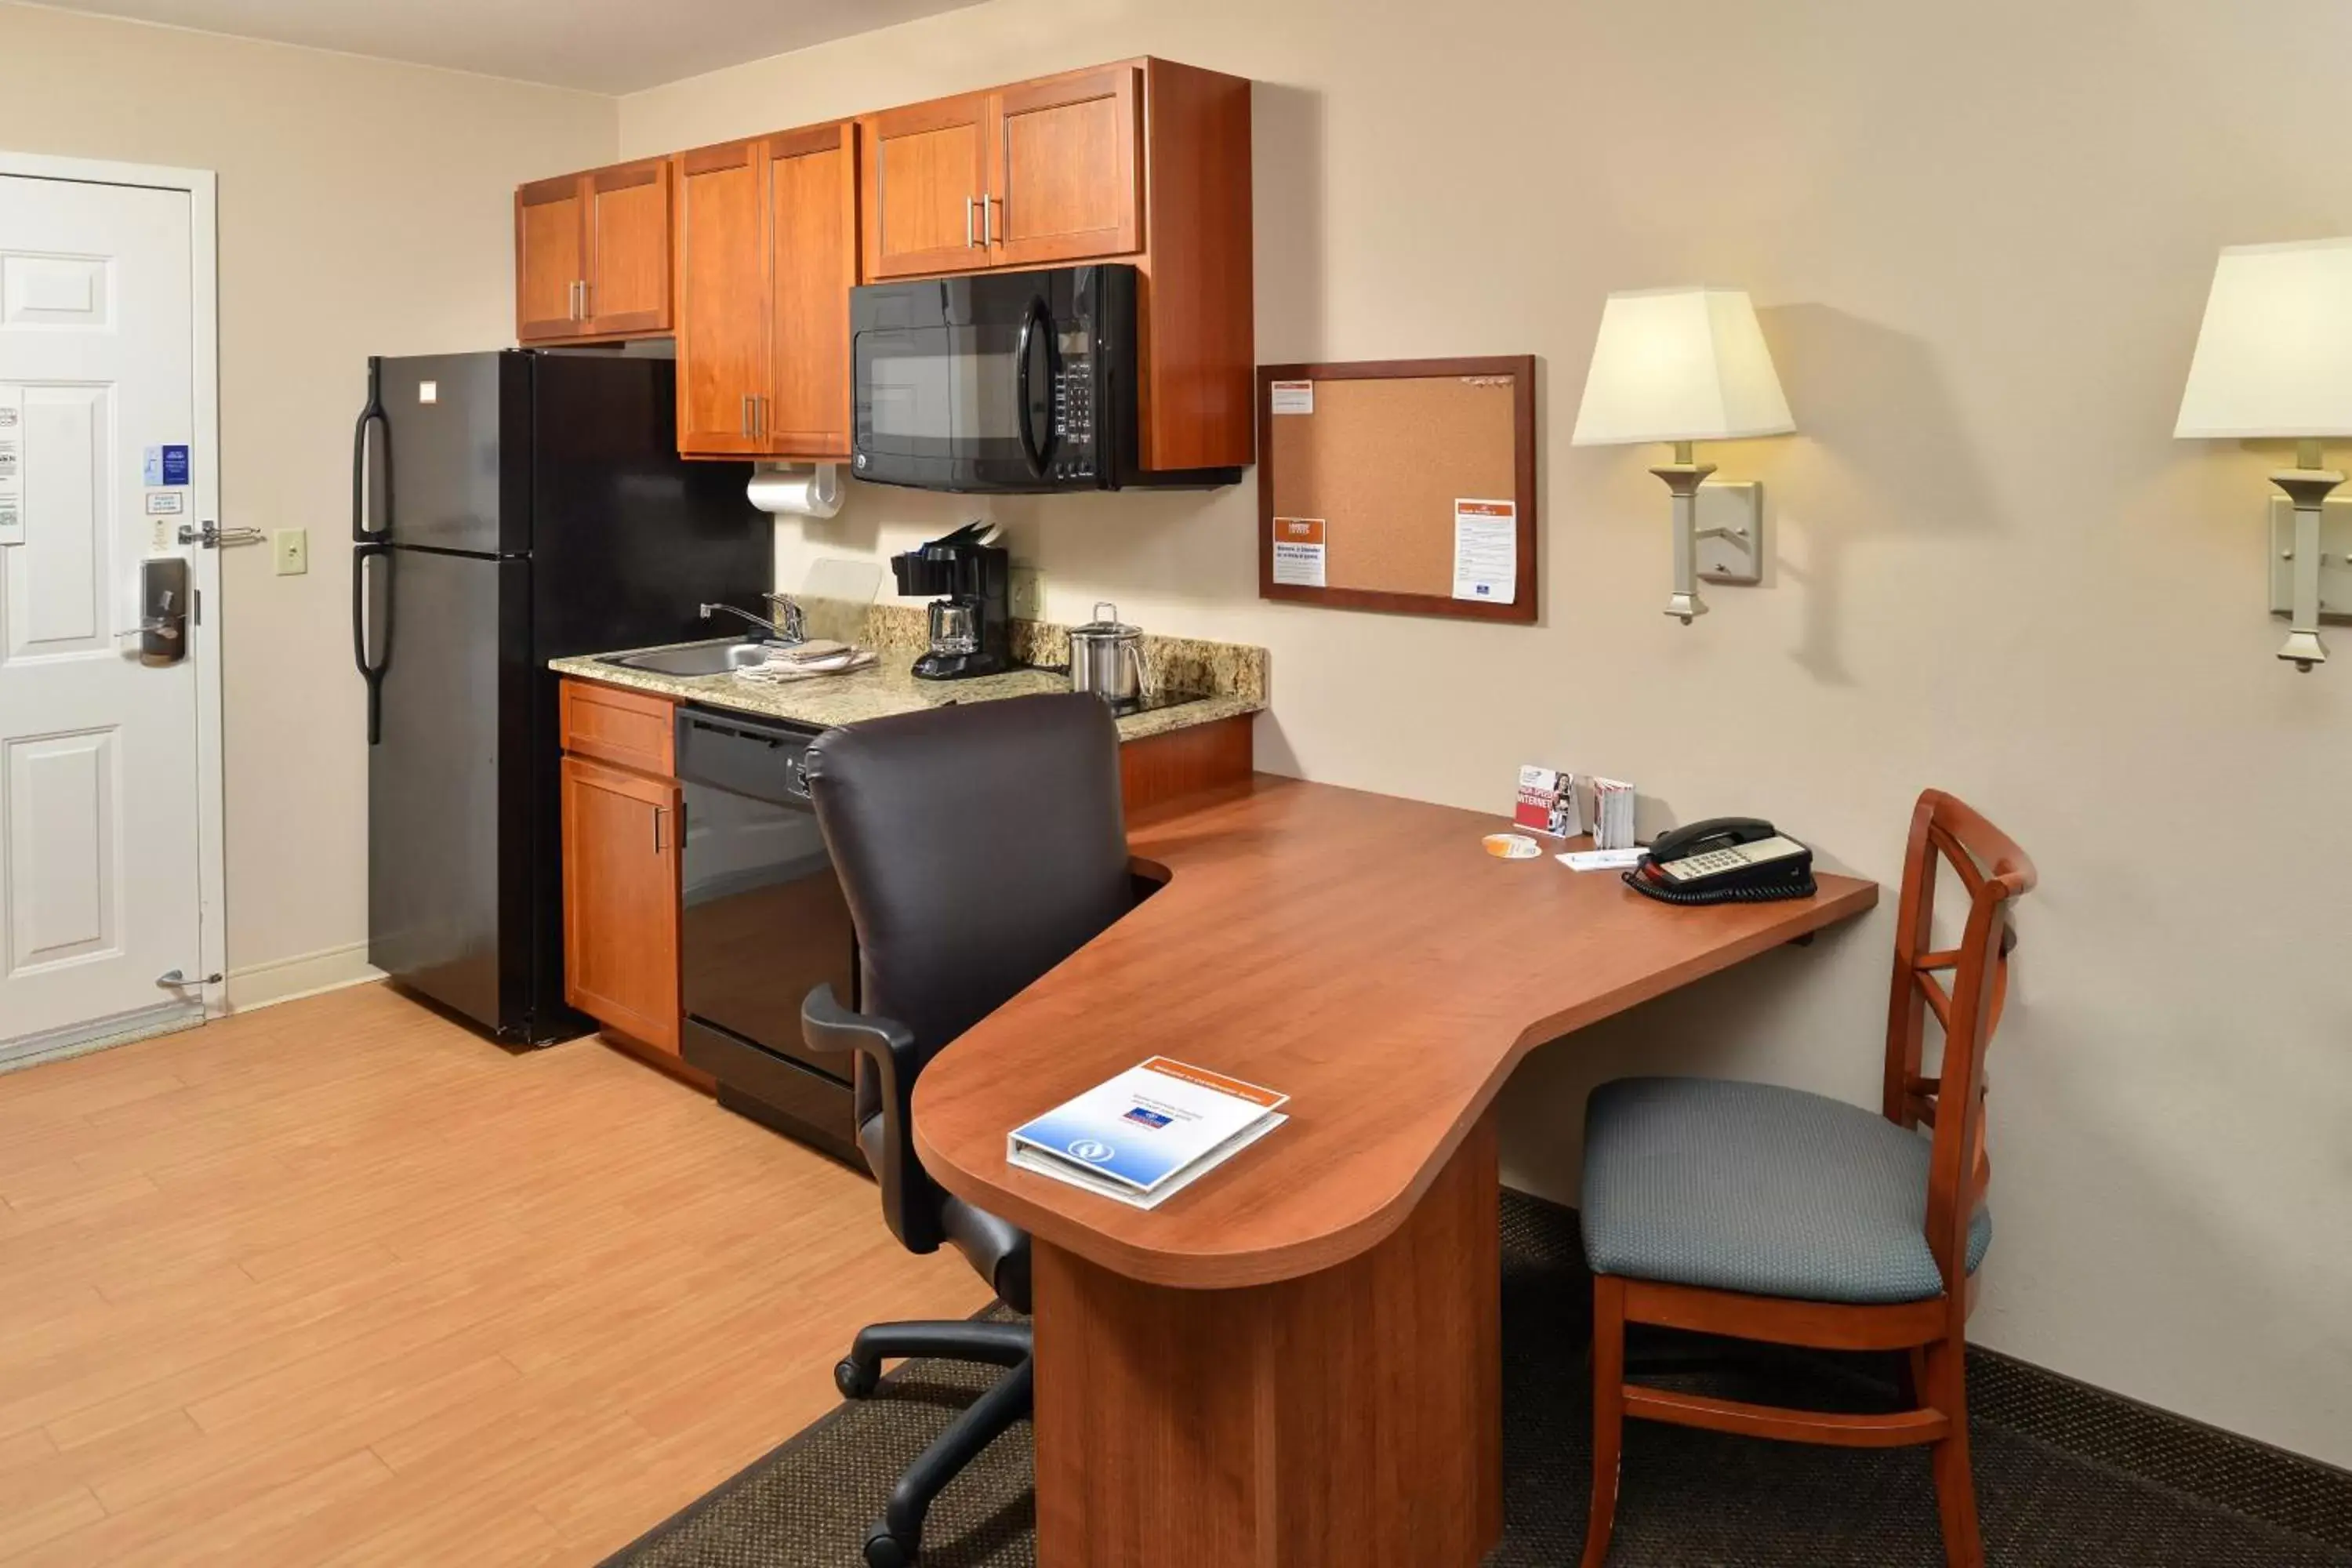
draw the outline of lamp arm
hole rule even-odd
[[[2329,656],[2319,632],[2319,582],[2322,510],[2328,493],[2343,482],[2343,474],[2308,465],[2271,474],[2272,480],[2291,498],[2295,511],[2290,630],[2276,656],[2306,674]],[[2306,446],[2303,458],[2315,456]]]
[[[1666,483],[1673,497],[1674,591],[1664,612],[1687,625],[1708,610],[1697,592],[1696,499],[1698,487],[1716,469],[1714,465],[1690,461],[1689,443],[1676,443],[1676,461],[1654,468],[1650,470]]]

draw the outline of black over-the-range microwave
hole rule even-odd
[[[859,479],[929,489],[972,492],[1033,492],[1130,488],[1203,488],[1239,482],[1239,468],[1145,471],[1139,464],[1138,391],[1138,276],[1131,265],[1097,264],[1015,273],[997,273],[856,287],[852,294],[855,437],[851,470]]]

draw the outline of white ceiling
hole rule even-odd
[[[977,0],[46,0],[68,9],[618,94],[972,4]]]

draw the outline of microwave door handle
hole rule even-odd
[[[1016,425],[1021,445],[1034,478],[1045,477],[1045,460],[1031,424],[1031,358],[1035,331],[1042,321],[1046,326],[1050,344],[1051,322],[1043,301],[1033,298],[1020,331],[1016,348]]]

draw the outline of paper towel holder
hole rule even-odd
[[[826,519],[836,516],[842,503],[842,488],[838,464],[820,461],[804,468],[787,464],[756,463],[745,493],[751,506],[775,515],[798,515]]]

